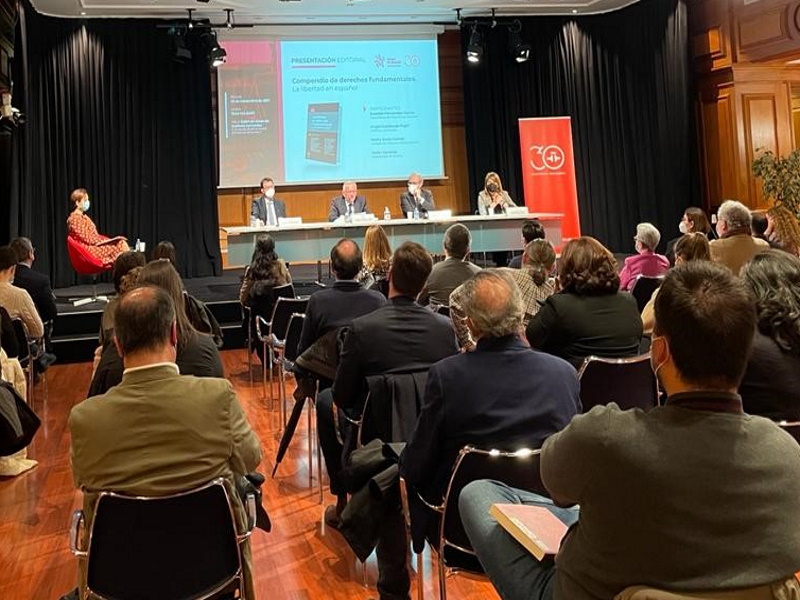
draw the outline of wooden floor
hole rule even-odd
[[[52,366],[46,375],[48,382],[37,384],[32,405],[42,420],[42,426],[29,450],[29,456],[40,462],[35,469],[16,478],[0,480],[0,600],[56,600],[76,585],[75,562],[68,549],[68,531],[71,512],[81,505],[80,493],[74,488],[68,458],[70,440],[66,422],[69,410],[84,398],[90,382],[91,363]],[[315,479],[313,489],[308,487],[307,432],[304,418],[275,479],[268,478],[264,488],[264,503],[273,521],[273,531],[268,534],[257,529],[252,538],[257,593],[260,600],[343,599],[377,598],[375,587],[377,570],[373,554],[368,563],[368,587],[362,586],[360,566],[338,532],[321,527],[322,507],[334,500],[326,488],[323,506],[319,502]],[[223,363],[254,428],[260,436],[265,457],[259,470],[268,476],[272,471],[277,445],[278,410],[270,410],[258,380],[250,387],[244,350],[223,351]],[[448,596],[451,600],[495,599],[497,595],[490,584],[461,576],[455,576],[448,579]],[[438,598],[435,560],[426,549],[423,578],[425,598]],[[418,577],[412,578],[412,594],[415,598]]]

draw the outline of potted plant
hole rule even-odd
[[[761,178],[762,182],[764,197],[772,200],[775,205],[783,204],[800,220],[800,149],[795,149],[788,155],[784,157],[778,157],[770,150],[760,148],[756,150],[758,157],[752,162],[752,171],[755,176]]]

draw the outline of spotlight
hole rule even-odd
[[[483,36],[475,24],[473,25],[467,48],[466,57],[468,62],[476,64],[480,62],[483,56],[484,50],[484,45]]]
[[[192,51],[187,47],[186,38],[184,32],[177,30],[169,32],[172,33],[173,51],[173,60],[179,63],[189,63],[192,59]]]
[[[211,31],[204,34],[200,37],[208,50],[208,59],[212,67],[217,67],[222,65],[225,61],[227,54],[224,48],[219,45],[217,39],[215,32]]]
[[[520,34],[522,27],[520,20],[515,20],[509,27],[509,51],[517,63],[522,63],[527,62],[530,58],[531,46],[523,41]]]

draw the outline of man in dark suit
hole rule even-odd
[[[423,188],[424,179],[417,173],[412,173],[409,178],[407,183],[408,187],[407,191],[403,192],[400,197],[400,206],[403,217],[407,217],[408,213],[413,213],[415,205],[421,215],[435,209],[432,192]]]
[[[468,228],[462,224],[457,223],[450,226],[445,233],[443,243],[446,259],[434,265],[433,269],[419,297],[420,304],[448,305],[451,292],[482,269],[468,260],[471,242],[471,234]]]
[[[11,241],[10,246],[16,254],[18,263],[14,274],[13,285],[27,291],[31,297],[42,321],[45,325],[44,332],[45,346],[46,350],[52,348],[50,338],[52,330],[52,325],[57,315],[57,308],[49,277],[31,268],[35,258],[35,250],[30,239],[25,237],[17,237]],[[37,362],[37,367],[41,372],[56,360],[55,355],[46,351]]]
[[[342,447],[336,439],[333,421],[332,400],[341,409],[361,413],[366,395],[366,378],[373,375],[424,371],[441,359],[456,354],[458,350],[452,325],[448,319],[414,302],[432,267],[431,255],[420,245],[414,242],[405,242],[394,251],[389,275],[389,303],[376,311],[354,320],[345,339],[335,380],[330,392],[320,395],[318,403],[318,430],[333,490],[336,485],[335,493],[340,494],[338,476],[342,466]],[[407,597],[409,584],[406,568],[402,516],[399,507],[386,518],[397,525],[398,534],[382,535],[377,548],[379,571],[378,589],[382,598]],[[329,505],[325,513],[326,524],[337,527],[340,510]],[[349,423],[340,419],[340,429],[347,429]],[[338,508],[343,509],[343,496]]]
[[[331,222],[342,216],[351,216],[356,213],[364,213],[368,212],[366,198],[362,195],[358,195],[357,190],[357,184],[353,181],[345,181],[342,187],[342,194],[333,198],[329,209],[328,220]]]
[[[285,202],[275,198],[275,189],[274,182],[272,178],[267,177],[261,180],[261,196],[253,200],[251,206],[251,218],[256,218],[260,220],[262,225],[273,226],[279,225],[278,218],[286,218],[286,207]]]

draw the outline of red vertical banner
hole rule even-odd
[[[531,212],[563,214],[562,227],[562,244],[580,236],[580,230],[571,125],[571,117],[548,117],[544,118],[519,118],[519,127],[525,204]]]

